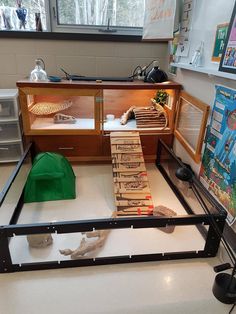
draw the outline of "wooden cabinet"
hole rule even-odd
[[[34,136],[33,139],[35,143],[35,147],[37,152],[44,151],[54,152],[62,154],[67,157],[71,157],[70,160],[75,160],[79,157],[81,157],[80,160],[89,160],[87,161],[99,160],[98,156],[102,156],[102,137],[99,135],[74,135],[56,136],[58,135],[52,136],[46,136]]]
[[[110,160],[110,148],[109,133],[115,131],[138,131],[140,132],[145,160],[153,160],[155,157],[158,138],[162,138],[168,145],[172,144],[176,106],[181,88],[180,84],[172,82],[158,83],[154,84],[139,82],[103,82],[99,83],[93,82],[75,82],[64,81],[59,83],[18,81],[17,85],[19,89],[20,102],[22,114],[24,131],[28,141],[32,139],[35,143],[37,152],[44,151],[51,151],[58,152],[67,156],[70,160],[79,161],[103,161]],[[168,94],[168,102],[165,108],[168,119],[168,124],[166,128],[159,127],[149,128],[138,128],[136,124],[136,120],[129,120],[126,125],[120,125],[120,118],[131,106],[140,107],[146,107],[151,105],[151,100],[159,89],[165,90]],[[73,123],[59,121],[64,123],[55,123],[57,114],[74,117]],[[107,119],[107,115],[112,115],[112,120]]]

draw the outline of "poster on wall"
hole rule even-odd
[[[144,25],[143,28],[143,39],[149,40],[160,39],[171,39],[173,38],[175,18],[176,4],[176,0],[146,0],[145,3]]]
[[[219,70],[225,72],[233,73],[236,74],[236,1],[235,4],[231,18],[230,22],[227,36],[222,56],[220,63]]]
[[[187,57],[189,53],[190,44],[189,39],[191,26],[192,20],[193,10],[194,0],[184,0],[182,16],[181,24],[180,29],[180,33],[178,47],[176,52],[176,56]]]
[[[217,25],[215,39],[212,56],[212,61],[215,62],[220,62],[222,55],[225,42],[227,34],[229,24],[227,23],[223,24],[221,24]]]
[[[216,88],[215,100],[210,123],[206,136],[206,143],[205,150],[203,155],[200,173],[200,180],[210,192],[228,212],[227,220],[230,225],[234,223],[236,216],[236,90],[231,89],[223,86],[217,85]]]
[[[178,34],[174,34],[174,37],[172,41],[169,41],[168,45],[169,51],[169,57],[168,72],[173,75],[176,75],[177,71],[177,67],[170,65],[178,61],[178,56],[177,58],[176,53],[178,45],[179,37],[179,32]]]

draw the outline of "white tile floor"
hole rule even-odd
[[[5,274],[0,274],[0,314],[34,314],[53,313],[62,314],[113,313],[135,313],[141,314],[150,313],[167,314],[171,313],[180,314],[221,314],[228,313],[231,306],[222,304],[215,299],[211,291],[215,275],[213,271],[213,266],[221,263],[217,257],[209,259],[202,259],[129,264],[103,266],[40,271]],[[154,202],[160,202],[173,207],[181,214],[182,209],[173,197],[166,199],[158,188],[159,193],[154,193]],[[149,167],[151,190],[157,184],[157,177]],[[21,219],[29,222],[33,215],[26,214],[31,210],[26,207],[22,214]],[[41,211],[42,222],[50,214],[47,208]],[[188,235],[187,239],[197,244],[200,240]],[[86,172],[80,168],[75,169],[79,170],[81,180]],[[55,218],[60,219],[62,211],[59,207]],[[107,208],[104,215],[112,208],[107,197]],[[105,188],[100,185],[97,190]],[[163,181],[161,186],[165,188]],[[105,190],[109,194],[109,188]],[[67,215],[71,215],[70,209]],[[87,214],[92,215],[93,211]]]
[[[10,175],[14,169],[16,164],[14,163],[9,163],[5,164],[3,163],[1,164],[0,162],[0,192],[4,186],[4,185],[8,179]]]

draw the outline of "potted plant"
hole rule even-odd
[[[158,90],[156,93],[155,97],[152,99],[152,103],[153,102],[162,106],[163,108],[164,106],[167,102],[168,97],[168,93],[166,91],[162,90]]]

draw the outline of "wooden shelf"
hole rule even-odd
[[[96,81],[73,81],[63,80],[60,82],[55,83],[53,82],[32,82],[28,80],[22,80],[17,82],[17,86],[21,88],[25,87],[30,88],[57,88],[62,89],[60,88],[73,89],[111,89],[120,90],[118,89],[124,90],[129,89],[127,90],[133,89],[131,90],[149,89],[153,90],[154,89],[175,89],[180,90],[182,89],[182,85],[178,83],[171,81],[160,83],[144,83],[143,81],[123,82],[104,81],[98,84]]]

